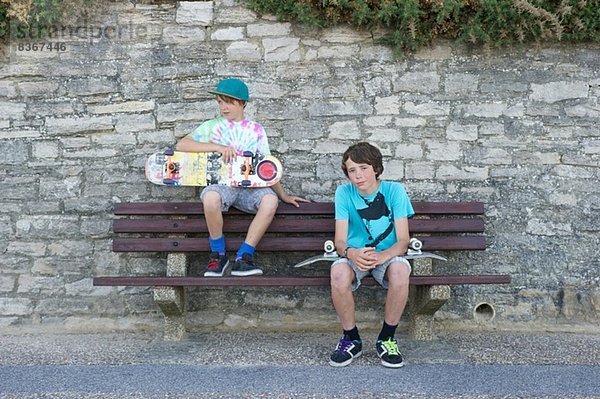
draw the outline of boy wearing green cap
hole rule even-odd
[[[231,273],[235,276],[260,275],[263,271],[254,264],[253,257],[256,246],[272,221],[280,200],[298,207],[300,202],[309,202],[302,198],[288,195],[279,182],[278,183],[268,188],[239,188],[215,185],[205,187],[201,194],[209,235],[209,241],[211,250],[207,270],[203,276],[223,276],[229,265],[229,260],[226,254],[225,238],[222,231],[223,225],[222,212],[233,206],[245,212],[256,214],[251,223],[244,242],[238,251]],[[229,162],[246,151],[270,156],[270,150],[266,134],[261,125],[246,118],[243,111],[249,99],[249,91],[245,83],[239,79],[229,78],[219,82],[216,89],[208,92],[215,94],[221,116],[204,122],[192,132],[179,141],[176,146],[176,151],[193,152],[220,152],[225,162]]]

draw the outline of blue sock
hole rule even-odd
[[[213,239],[209,237],[209,242],[211,251],[219,253],[220,255],[224,255],[226,252],[225,241],[225,239],[224,235],[219,238],[215,239]]]
[[[240,248],[237,253],[237,258],[235,259],[240,259],[244,253],[248,253],[249,255],[253,256],[253,255],[255,251],[255,247],[252,246],[244,242]]]

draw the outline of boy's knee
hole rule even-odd
[[[279,201],[277,196],[275,195],[264,195],[261,200],[259,205],[259,209],[270,212],[270,213],[275,214],[276,211],[278,207]]]
[[[347,289],[351,288],[352,283],[353,279],[353,274],[351,269],[347,265],[343,264],[339,264],[331,268],[330,273],[330,284],[333,289]]]
[[[386,271],[388,283],[390,286],[401,287],[407,287],[409,284],[409,279],[410,273],[407,265],[402,262],[395,262],[388,266],[387,271]]]
[[[221,208],[221,197],[219,193],[213,191],[209,192],[208,192],[204,195],[202,200],[205,210],[215,211],[216,210],[220,210]]]

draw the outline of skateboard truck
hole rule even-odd
[[[421,254],[423,245],[422,241],[421,241],[416,238],[410,238],[407,251],[407,255],[414,255]]]
[[[332,240],[328,240],[324,242],[324,252],[323,256],[326,257],[338,258],[338,255],[335,249],[335,245],[333,241]]]
[[[254,174],[253,163],[252,165],[251,161],[253,158],[254,154],[250,151],[244,151],[243,154],[244,158],[244,162],[241,166],[241,171],[244,175],[244,180],[242,180],[241,185],[242,187],[246,187],[251,186],[251,182],[249,179],[249,175]]]

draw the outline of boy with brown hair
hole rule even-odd
[[[240,188],[216,185],[206,186],[201,193],[201,199],[204,205],[205,217],[209,232],[209,241],[211,250],[207,270],[203,276],[223,276],[229,266],[223,229],[223,220],[222,213],[233,206],[245,212],[255,214],[243,243],[237,253],[231,274],[237,276],[260,275],[263,271],[254,264],[253,258],[255,249],[271,222],[277,209],[279,199],[298,208],[300,202],[309,202],[302,198],[288,195],[279,182],[271,187],[263,188]],[[204,122],[192,132],[179,141],[176,146],[176,151],[193,152],[221,152],[224,161],[229,162],[246,151],[270,156],[270,149],[264,128],[259,124],[246,118],[243,112],[250,97],[247,85],[239,79],[230,78],[219,82],[216,89],[208,92],[215,95],[222,116]]]
[[[341,258],[331,266],[331,295],[336,312],[343,328],[343,334],[329,360],[330,365],[337,367],[346,366],[362,353],[362,343],[356,323],[353,291],[360,286],[362,278],[370,274],[387,292],[383,324],[376,343],[376,350],[383,366],[394,368],[403,367],[403,359],[394,336],[408,298],[409,278],[411,270],[409,262],[403,256],[408,248],[409,239],[408,218],[415,214],[404,187],[399,183],[380,180],[380,175],[384,171],[381,152],[369,143],[361,142],[348,148],[342,157],[342,169],[351,182],[338,187],[335,194],[335,247]]]

